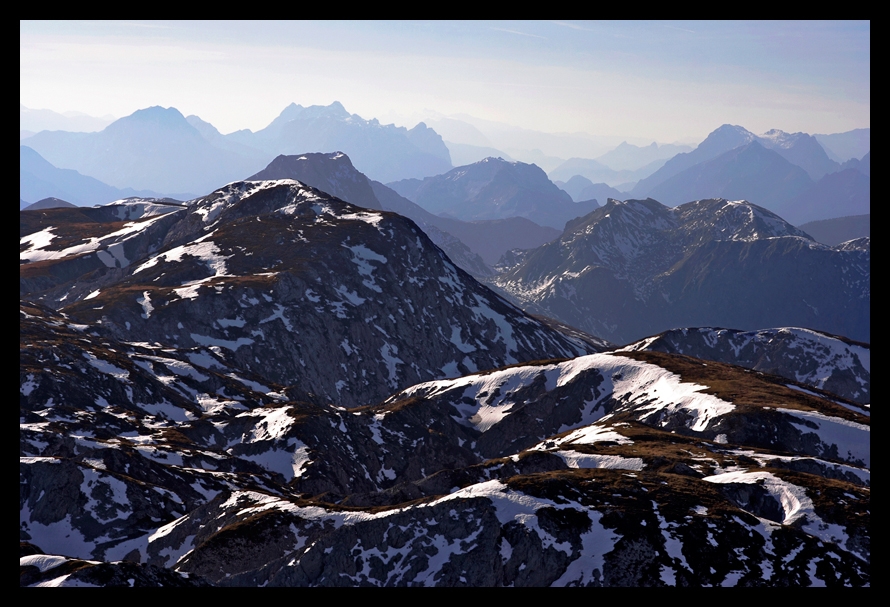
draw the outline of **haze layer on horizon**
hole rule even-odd
[[[21,21],[20,26],[20,102],[27,107],[122,117],[149,105],[174,106],[184,114],[195,114],[225,132],[266,127],[288,104],[327,105],[337,99],[352,113],[410,127],[425,118],[464,114],[544,132],[577,132],[665,143],[699,141],[720,124],[739,124],[756,133],[776,128],[790,132],[835,133],[870,126],[870,22],[641,22],[380,22],[107,22]]]

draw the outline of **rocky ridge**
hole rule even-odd
[[[236,182],[183,206],[155,200],[130,200],[92,209],[54,209],[21,213],[20,280],[20,585],[411,586],[539,586],[870,585],[870,420],[867,406],[755,370],[658,351],[598,353],[610,344],[520,312],[463,273],[411,221],[389,212],[357,207],[294,180]],[[807,241],[750,204],[723,204],[722,223],[674,221],[690,242],[730,233],[730,242]],[[649,288],[631,249],[620,238],[602,250],[643,294]],[[868,251],[868,240],[837,248],[857,255]],[[739,226],[733,212],[750,220]]]
[[[93,324],[106,336],[179,348],[212,347],[234,365],[278,384],[295,385],[324,399],[351,407],[368,404],[398,389],[424,380],[448,377],[527,360],[589,353],[591,345],[553,330],[508,303],[461,271],[409,220],[395,214],[356,207],[293,180],[235,182],[184,207],[131,202],[91,212],[130,217],[131,221],[52,223],[63,216],[48,209],[40,215],[23,214],[21,294],[63,310],[79,322]]]
[[[773,326],[803,326],[868,342],[870,326],[870,248],[868,239],[836,247],[821,245],[768,210],[745,201],[700,200],[669,208],[652,199],[623,201],[611,200],[604,207],[567,224],[565,233],[558,239],[508,261],[493,283],[529,310],[546,315],[616,343],[627,343],[675,327],[711,325],[753,330]]]
[[[754,371],[661,352],[598,354],[562,361],[546,361],[412,386],[379,403],[356,410],[310,402],[290,387],[264,386],[205,349],[178,350],[114,341],[38,305],[22,305],[20,516],[22,538],[48,557],[23,556],[22,582],[69,586],[70,561],[91,561],[119,574],[141,566],[157,583],[172,584],[170,576],[218,585],[518,585],[869,585],[869,418],[858,404],[796,390]]]
[[[861,403],[870,403],[870,345],[807,329],[785,327],[756,331],[745,331],[716,328],[696,328],[671,330],[626,346],[618,351],[655,351],[681,354],[707,360],[713,360],[775,374]]]

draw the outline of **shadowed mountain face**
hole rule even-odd
[[[349,154],[360,169],[378,180],[387,181],[440,174],[452,168],[448,150],[438,134],[421,123],[410,130],[349,114],[338,102],[326,106],[303,107],[291,103],[268,127],[256,133],[245,130],[223,135],[210,124],[195,116],[184,117],[176,108],[150,107],[116,121],[97,133],[41,132],[26,139],[29,145],[55,166],[74,170],[115,187],[146,189],[181,198],[191,198],[201,193],[256,172],[277,155],[301,153],[305,151],[330,152],[341,150]]]
[[[830,159],[815,137],[801,132],[790,134],[777,129],[773,129],[758,137],[757,141],[766,148],[774,150],[791,163],[804,169],[813,180],[817,181],[827,174],[839,171],[839,164]]]
[[[300,388],[277,385],[230,364],[219,349],[119,341],[47,308],[25,303],[21,305],[20,462],[21,584],[288,586],[535,586],[868,585],[870,581],[870,431],[868,411],[735,366],[655,352],[603,354],[527,364],[409,387],[372,406],[349,412],[335,405],[309,402]]]
[[[407,180],[387,185],[433,214],[440,214],[468,221],[486,219],[502,219],[510,217],[524,217],[538,224],[561,229],[566,222],[590,211],[595,206],[574,203],[569,195],[547,179],[546,175],[538,166],[494,158],[488,158],[477,163],[454,169],[445,174],[420,180]]]
[[[604,207],[568,225],[564,236],[525,255],[521,262],[496,278],[496,284],[526,307],[616,343],[626,343],[673,327],[709,325],[734,327],[749,330],[772,326],[802,326],[869,342],[870,322],[870,246],[868,238],[835,248],[820,245],[773,213],[744,201],[700,200],[671,209],[652,200],[611,201]]]
[[[82,210],[107,217],[63,219],[65,209],[22,213],[21,293],[65,309],[78,322],[101,323],[103,334],[121,339],[183,347],[216,348],[233,364],[275,383],[299,385],[323,400],[352,407],[373,402],[399,388],[425,380],[447,377],[527,360],[589,353],[588,343],[566,337],[522,313],[462,272],[409,220],[395,214],[356,207],[293,180],[233,183],[183,208],[152,203]]]

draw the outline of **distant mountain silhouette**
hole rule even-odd
[[[839,164],[829,158],[824,149],[813,136],[801,132],[790,134],[779,130],[773,129],[756,138],[756,140],[767,148],[775,151],[788,161],[804,169],[813,180],[818,180],[827,174],[839,171]]]
[[[53,197],[48,197],[26,206],[19,210],[37,210],[53,208],[75,208],[78,206],[69,202]]]
[[[41,132],[28,139],[29,145],[55,166],[73,169],[116,187],[131,187],[139,189],[149,189],[171,195],[186,193],[201,194],[258,170],[268,161],[259,161],[255,156],[249,158],[213,145],[174,108],[164,108],[156,106],[138,111],[111,124],[102,131],[95,133]]]
[[[377,119],[366,120],[355,114],[349,114],[341,104],[335,101],[328,106],[303,106],[292,103],[265,128],[255,133],[241,131],[228,135],[228,139],[263,150],[272,155],[283,154],[288,155],[301,154],[308,150],[325,153],[341,150],[349,156],[356,168],[373,179],[387,181],[440,174],[452,168],[449,151],[438,134],[421,122],[411,130],[393,125],[381,125]]]
[[[800,225],[799,228],[811,236],[818,242],[830,246],[835,246],[848,241],[864,237],[870,237],[870,214],[862,215],[848,216],[810,222]]]
[[[797,225],[813,221],[855,215],[870,214],[870,178],[855,169],[850,168],[825,176],[806,190],[784,204],[780,213],[786,220]]]
[[[582,200],[579,196],[582,190],[587,187],[592,186],[593,182],[589,179],[581,175],[575,175],[565,182],[561,181],[554,181],[555,184],[561,189],[569,194],[575,202]]]
[[[766,208],[785,218],[782,211],[788,201],[811,187],[813,182],[804,170],[781,157],[776,151],[766,149],[758,141],[752,141],[746,145],[733,149],[709,161],[694,165],[653,188],[650,196],[670,206],[681,204],[687,201],[718,197],[730,200],[748,200]]]
[[[624,141],[614,149],[596,158],[597,161],[615,170],[628,170],[633,171],[660,160],[665,161],[679,153],[687,152],[693,150],[691,146],[684,145],[664,144],[660,146],[655,142],[643,147],[634,145]]]
[[[694,165],[713,159],[724,153],[753,141],[755,136],[745,129],[739,126],[724,124],[709,134],[707,138],[693,150],[687,153],[678,154],[670,159],[659,169],[649,176],[641,180],[629,193],[633,198],[649,196],[653,188]]]
[[[816,137],[803,133],[789,133],[776,129],[771,130],[759,136],[739,126],[726,124],[713,131],[693,152],[675,156],[669,160],[657,171],[639,182],[630,192],[633,197],[650,196],[658,198],[658,186],[692,166],[711,160],[729,151],[755,141],[765,148],[773,151],[791,163],[804,169],[814,182],[827,174],[839,171],[840,165],[829,157]],[[709,192],[704,196],[718,196],[716,192]]]
[[[516,160],[504,152],[495,148],[488,146],[479,146],[468,144],[444,141],[449,150],[452,162],[456,166],[462,166],[474,163],[489,157],[500,157],[510,161]]]
[[[865,175],[870,176],[870,152],[868,152],[860,159],[852,158],[841,165],[840,170],[852,168],[857,170]]]
[[[841,133],[829,134],[815,134],[814,136],[823,147],[830,158],[837,162],[842,163],[852,158],[860,158],[866,153],[870,151],[870,128],[861,128]]]
[[[488,158],[480,162],[454,169],[443,175],[420,180],[405,180],[387,185],[433,214],[443,214],[467,221],[486,219],[505,219],[511,217],[524,217],[536,223],[562,229],[567,221],[584,214],[595,208],[594,204],[579,204],[572,201],[571,196],[554,185],[540,167],[519,162],[510,162],[496,158]]]
[[[101,130],[113,122],[114,118],[110,116],[96,117],[77,112],[68,112],[63,114],[47,109],[32,109],[20,104],[20,131],[30,131],[34,133],[46,130],[54,131],[61,130],[73,132],[92,132]]]
[[[649,176],[662,167],[666,160],[662,159],[655,160],[636,170],[615,170],[596,160],[592,159],[575,157],[565,161],[548,173],[549,177],[554,180],[567,181],[574,175],[580,175],[594,183],[602,182],[615,186],[626,183],[636,182]]]
[[[60,169],[52,165],[34,150],[26,146],[20,146],[20,198],[27,201],[55,198],[63,199],[82,206],[108,203],[120,199],[133,196],[160,197],[158,193],[148,190],[135,190],[131,188],[119,189],[70,169]]]

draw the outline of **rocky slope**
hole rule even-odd
[[[862,403],[870,403],[870,345],[807,329],[786,327],[747,332],[738,330],[711,328],[678,329],[665,332],[626,346],[622,351],[654,351],[683,354],[701,359],[719,361],[778,375]]]
[[[870,329],[870,241],[864,238],[835,248],[820,245],[770,211],[744,201],[698,200],[671,209],[652,199],[620,201],[612,200],[604,207],[567,225],[567,231],[557,240],[519,256],[495,280],[495,284],[530,309],[616,343],[627,343],[671,328],[689,326],[718,326],[752,330],[781,326],[807,327],[868,342]]]
[[[146,585],[352,586],[356,585],[535,586],[869,585],[870,581],[869,486],[869,417],[858,405],[792,389],[752,370],[658,352],[605,354],[527,364],[409,387],[374,405],[349,411],[233,369],[210,348],[169,348],[117,341],[37,304],[21,305],[22,356],[20,390],[20,517],[22,585],[113,585],[127,579]]]
[[[376,401],[397,389],[428,379],[444,378],[527,360],[591,353],[589,343],[563,335],[520,311],[458,269],[411,221],[395,214],[356,207],[293,180],[235,182],[185,207],[138,201],[89,210],[67,209],[22,213],[21,294],[65,311],[80,323],[96,324],[104,336],[184,348],[215,347],[230,363],[279,384],[296,384],[330,402],[352,407]]]
[[[20,586],[181,586],[709,586],[870,586],[870,416],[864,405],[766,373],[713,361],[653,351],[602,353],[610,345],[557,323],[526,315],[463,273],[412,221],[391,212],[358,207],[294,180],[237,181],[185,205],[136,198],[101,207],[20,212]],[[666,211],[654,201],[607,205],[596,218],[638,218],[597,249],[641,295],[656,293],[646,274],[690,243],[812,242],[799,232],[752,204],[705,201]],[[868,260],[868,242],[853,241],[830,251]],[[801,349],[819,366],[843,366],[815,346]],[[584,218],[569,227],[574,239],[602,228]],[[658,255],[648,261],[634,256],[647,248]]]

